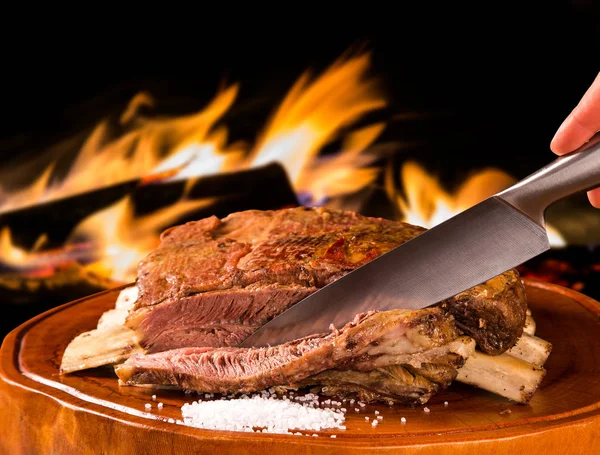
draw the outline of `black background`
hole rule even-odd
[[[305,69],[322,70],[349,49],[364,46],[373,54],[372,74],[380,79],[391,103],[389,118],[398,113],[419,112],[434,115],[416,126],[393,121],[387,131],[395,139],[427,138],[429,146],[412,152],[440,174],[459,175],[463,171],[485,165],[498,165],[521,178],[553,158],[548,147],[555,130],[581,97],[600,69],[600,16],[595,2],[564,1],[467,7],[444,9],[429,3],[404,8],[399,4],[355,4],[325,12],[327,8],[291,4],[244,13],[232,5],[220,11],[157,11],[148,18],[105,9],[100,13],[36,19],[22,15],[6,16],[1,92],[3,115],[0,150],[5,168],[15,154],[27,155],[97,122],[107,112],[120,111],[128,99],[140,90],[148,90],[162,102],[161,109],[183,112],[198,110],[212,98],[222,81],[241,82],[241,93],[231,113],[232,135],[251,141],[265,119]]]

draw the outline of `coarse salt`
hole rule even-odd
[[[161,402],[159,402],[157,406],[160,410],[161,409],[163,408],[163,403]]]
[[[151,409],[151,405],[150,403],[146,403],[145,405],[145,409]]]
[[[444,401],[444,406],[448,406],[448,401]]]
[[[345,419],[344,413],[338,410],[308,406],[303,406],[302,404],[259,395],[244,399],[235,399],[224,401],[200,401],[184,404],[181,408],[184,423],[189,426],[206,429],[253,432],[257,429],[262,432],[272,433],[293,434],[290,430],[307,430],[320,431],[328,428],[345,429],[343,423]],[[310,396],[310,400],[319,398]]]
[[[423,409],[425,413],[429,413],[430,411],[431,410],[427,407],[426,407]]]
[[[407,418],[403,417],[402,416],[401,421],[403,424],[406,423],[406,419]]]

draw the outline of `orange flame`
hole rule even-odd
[[[175,204],[141,217],[135,217],[134,206],[129,195],[114,204],[89,216],[76,226],[66,244],[78,244],[83,239],[92,239],[95,247],[94,254],[98,259],[85,267],[97,275],[109,277],[113,280],[120,282],[130,282],[135,280],[137,264],[143,257],[158,246],[159,239],[158,234],[183,214],[209,205],[215,201],[213,199],[193,200],[181,200]]]
[[[14,194],[5,195],[4,203],[0,207],[0,211],[22,207],[84,192],[174,169],[185,166],[184,158],[189,154],[188,149],[208,150],[216,157],[227,154],[223,146],[226,139],[226,132],[222,130],[213,131],[213,127],[234,102],[238,92],[238,86],[232,86],[218,94],[205,109],[192,115],[173,118],[147,118],[141,113],[142,107],[154,105],[154,101],[149,94],[141,93],[133,97],[120,119],[116,128],[108,119],[100,122],[94,129],[81,148],[64,179],[57,183],[51,183],[50,179],[56,163],[52,163],[32,185]],[[197,175],[208,173],[213,169],[196,167]]]
[[[400,174],[404,195],[401,195],[396,186],[392,167],[388,166],[385,175],[385,187],[389,198],[400,210],[402,214],[402,221],[428,228],[434,227],[440,223],[516,183],[516,179],[501,170],[493,169],[485,169],[467,178],[453,195],[443,189],[438,179],[426,172],[424,168],[412,161],[408,161],[402,166]],[[551,226],[546,225],[551,247],[564,247],[566,242],[557,230]]]
[[[7,266],[18,267],[25,263],[27,263],[31,256],[31,253],[22,248],[17,247],[13,243],[11,229],[5,225],[0,232],[0,256],[2,264]]]
[[[375,181],[381,171],[371,165],[375,158],[365,153],[381,134],[386,125],[379,123],[352,131],[352,125],[367,114],[385,106],[387,101],[378,93],[375,81],[365,77],[369,62],[369,53],[336,62],[319,77],[311,81],[308,71],[299,78],[274,114],[254,147],[248,149],[238,144],[228,144],[228,131],[218,123],[233,104],[238,94],[238,85],[233,85],[218,93],[206,108],[192,115],[170,118],[151,117],[145,112],[155,106],[155,101],[148,93],[140,93],[134,97],[116,122],[106,119],[99,123],[86,140],[64,178],[59,183],[52,180],[55,163],[51,164],[30,187],[4,196],[0,212],[72,195],[134,179],[141,179],[141,183],[161,180],[191,178],[224,172],[249,169],[272,162],[281,162],[298,194],[307,194],[313,203],[323,202],[326,198],[330,205],[343,205],[345,196],[351,195]],[[66,246],[76,244],[82,237],[94,244],[93,255],[96,260],[86,267],[115,280],[130,281],[135,275],[135,264],[155,246],[161,231],[180,216],[215,201],[191,201],[184,198],[167,209],[158,211],[146,217],[135,217],[132,201],[128,197],[91,215],[74,229]],[[13,245],[10,237],[6,237],[0,256],[18,262],[27,254]],[[338,140],[342,147],[337,154],[327,158],[319,156],[323,147]]]
[[[313,191],[314,175],[311,167],[317,165],[314,159],[322,147],[336,138],[340,131],[372,111],[386,107],[386,100],[379,94],[374,81],[364,79],[369,63],[368,54],[347,61],[338,61],[314,83],[309,85],[309,74],[305,73],[296,83],[274,115],[250,157],[252,166],[259,166],[271,162],[278,162],[283,165],[298,192]],[[334,181],[338,178],[347,181],[349,172],[356,171],[358,154],[376,140],[383,129],[383,125],[378,125],[365,131],[350,144],[349,153],[339,153],[343,158],[338,164],[344,164],[342,172],[337,176],[332,176]],[[358,178],[361,183],[372,181],[372,172],[368,172],[366,178]]]
[[[313,81],[308,71],[300,77],[275,111],[254,145],[229,144],[227,127],[218,125],[237,98],[240,86],[232,85],[218,92],[205,108],[193,114],[171,118],[149,115],[157,103],[149,94],[142,92],[133,97],[117,120],[105,119],[98,124],[87,138],[65,176],[58,183],[53,176],[57,163],[51,163],[28,187],[12,193],[1,192],[0,212],[108,186],[133,179],[140,179],[141,184],[176,179],[192,179],[206,175],[250,169],[273,162],[281,162],[303,203],[359,211],[364,200],[363,191],[374,185],[382,170],[373,164],[379,157],[371,149],[386,127],[386,123],[375,123],[357,128],[356,123],[367,115],[385,107],[387,103],[375,80],[367,77],[369,53],[340,59]],[[29,251],[13,244],[9,227],[0,231],[0,264],[16,267],[42,265],[75,252],[82,255],[87,270],[116,281],[129,282],[135,278],[137,263],[157,245],[160,232],[183,215],[217,202],[213,199],[189,200],[185,195],[169,207],[141,217],[135,215],[135,208],[129,196],[81,221],[73,230],[61,253],[42,257],[39,252],[42,242]],[[469,178],[452,194],[445,190],[436,178],[415,163],[407,162],[401,170],[402,194],[396,187],[391,167],[387,168],[384,178],[385,188],[390,199],[401,212],[404,221],[430,228],[514,183],[514,179],[504,172],[493,169],[484,170]],[[549,225],[552,246],[564,246],[564,239]],[[337,153],[322,154],[323,148],[332,144],[339,144]],[[91,248],[79,248],[83,239]]]

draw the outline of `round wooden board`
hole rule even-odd
[[[541,386],[528,405],[515,404],[490,393],[457,383],[428,402],[429,414],[421,408],[410,409],[401,406],[369,405],[355,412],[356,405],[347,405],[346,430],[320,431],[318,437],[306,436],[210,431],[167,422],[168,418],[181,419],[181,406],[197,397],[174,391],[152,391],[143,388],[120,387],[111,368],[102,368],[60,377],[58,370],[64,348],[80,332],[94,329],[101,313],[113,307],[120,288],[91,296],[43,313],[12,331],[2,343],[0,371],[0,427],[3,433],[0,443],[1,453],[105,454],[159,453],[163,455],[181,453],[244,453],[261,454],[277,452],[289,454],[362,453],[474,454],[535,453],[600,453],[599,431],[600,427],[600,303],[581,294],[552,284],[525,280],[528,301],[537,325],[537,335],[553,343],[553,351],[546,364],[547,374]],[[377,409],[384,418],[376,428],[365,420],[365,416],[373,417]],[[145,409],[145,403],[153,404],[150,412]],[[159,401],[165,405],[161,410],[156,407]],[[156,403],[151,400],[151,394],[157,394]]]

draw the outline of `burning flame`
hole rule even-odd
[[[126,197],[114,204],[89,216],[76,226],[66,244],[78,245],[83,240],[92,239],[95,248],[94,252],[95,260],[85,268],[101,276],[106,276],[118,282],[128,282],[134,280],[138,262],[149,252],[158,246],[159,239],[157,234],[177,220],[184,213],[205,207],[213,203],[214,199],[196,200],[182,200],[178,203],[139,218],[135,216],[135,208],[130,197]]]
[[[62,180],[56,178],[57,162],[52,162],[30,186],[11,193],[1,189],[0,212],[52,200],[139,178],[141,183],[201,177],[205,175],[250,169],[275,161],[284,167],[295,190],[305,205],[344,205],[343,199],[374,182],[381,171],[371,165],[377,157],[366,152],[386,127],[380,123],[352,130],[352,125],[367,114],[386,106],[386,101],[378,92],[375,81],[366,77],[370,55],[364,54],[336,62],[319,77],[312,80],[308,71],[300,77],[273,115],[254,146],[250,148],[236,144],[228,144],[228,130],[218,125],[237,97],[239,86],[233,85],[219,92],[206,108],[194,114],[172,118],[151,117],[145,112],[155,106],[155,100],[148,93],[140,93],[132,99],[117,121],[106,119],[99,123],[85,141]],[[215,201],[183,199],[168,208],[143,217],[136,216],[132,200],[128,197],[84,219],[74,228],[65,247],[74,247],[83,241],[93,244],[85,261],[87,268],[115,280],[126,282],[135,279],[135,265],[156,246],[160,232],[179,217]],[[32,262],[29,253],[13,245],[10,235],[5,235],[0,246],[0,259],[13,265]],[[319,156],[322,148],[338,140],[342,150],[330,157]]]
[[[386,100],[379,94],[374,81],[362,79],[369,65],[368,55],[364,55],[346,62],[337,61],[320,79],[309,85],[309,73],[304,74],[296,83],[272,118],[257,145],[250,155],[251,166],[258,166],[273,162],[279,162],[284,166],[296,190],[301,193],[309,193],[321,200],[326,186],[332,188],[327,196],[337,193],[353,192],[357,186],[362,187],[372,182],[378,173],[371,169],[361,169],[359,154],[376,140],[385,127],[381,123],[346,138],[347,142],[332,163],[326,164],[316,158],[323,146],[334,139],[344,127],[351,125],[370,112],[387,106]],[[328,175],[327,182],[323,181],[323,168],[337,171]],[[352,179],[357,179],[355,184],[348,185]],[[315,173],[320,173],[319,179],[315,179]]]
[[[451,194],[443,188],[437,179],[426,171],[423,167],[412,161],[408,161],[401,167],[400,180],[403,184],[403,195],[400,194],[394,180],[393,167],[387,166],[385,176],[385,187],[389,198],[394,202],[401,212],[403,221],[424,227],[431,228],[516,183],[516,179],[501,170],[493,169],[486,169],[471,176],[462,183],[455,193]],[[547,229],[550,245],[554,247],[566,247],[566,242],[557,230],[548,224]]]
[[[235,101],[239,91],[239,85],[225,86],[201,112],[172,118],[148,114],[157,104],[148,93],[140,93],[133,97],[118,119],[105,118],[90,133],[62,178],[58,178],[59,160],[51,163],[28,187],[11,192],[0,187],[0,212],[52,200],[135,179],[142,185],[152,182],[196,178],[209,175],[250,169],[278,161],[285,169],[302,204],[357,210],[362,206],[364,190],[373,187],[382,170],[375,163],[380,157],[371,149],[386,127],[386,123],[375,123],[358,128],[354,125],[368,114],[386,107],[387,103],[374,80],[367,77],[369,53],[339,60],[315,80],[307,71],[296,82],[273,114],[253,146],[229,143],[227,128],[220,123]],[[46,266],[64,258],[78,261],[86,270],[118,282],[129,282],[136,278],[136,264],[157,246],[160,232],[182,216],[214,203],[214,199],[188,199],[186,192],[179,201],[166,208],[144,216],[136,216],[134,204],[129,196],[87,217],[74,228],[62,249],[49,253],[40,251],[43,241],[29,251],[14,245],[9,228],[4,226],[0,234],[0,265],[21,269]],[[471,177],[452,195],[443,189],[437,179],[411,161],[402,168],[403,195],[397,190],[390,167],[385,173],[385,187],[390,199],[402,212],[404,221],[430,228],[515,182],[513,178],[499,170],[485,170]],[[564,246],[564,239],[549,226],[553,246]],[[323,149],[330,144],[336,145],[337,153],[322,154]]]
[[[213,127],[231,106],[238,92],[238,86],[232,86],[217,94],[213,101],[203,110],[195,114],[173,118],[147,118],[142,113],[142,108],[153,105],[154,101],[148,94],[140,93],[132,99],[115,126],[110,120],[104,120],[97,125],[84,143],[64,178],[58,183],[51,178],[57,164],[53,162],[31,186],[12,194],[7,194],[0,207],[1,211],[39,203],[96,189],[170,170],[185,166],[187,160],[191,159],[189,150],[210,151],[217,158],[224,156],[227,151],[224,146],[227,131],[219,130],[213,131]],[[197,176],[211,171],[210,165],[206,169],[196,166]]]
[[[1,263],[6,266],[10,266],[17,267],[29,260],[32,254],[24,249],[13,245],[11,229],[5,225],[0,232],[0,241]]]

